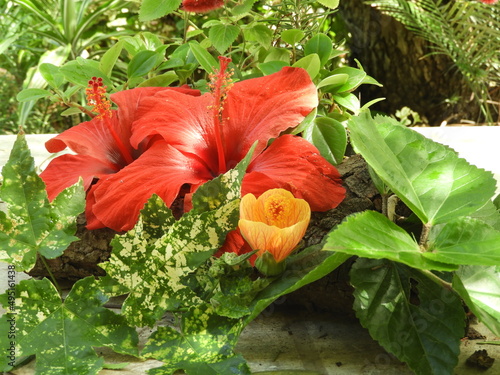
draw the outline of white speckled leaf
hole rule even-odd
[[[7,320],[15,317],[17,357],[36,354],[36,374],[50,375],[61,374],[74,374],[85,375],[96,374],[103,368],[104,360],[95,353],[93,347],[107,346],[120,353],[137,355],[137,334],[134,328],[127,326],[124,318],[103,307],[108,298],[98,290],[94,278],[90,277],[78,281],[63,302],[56,289],[47,279],[39,280],[33,279],[22,281],[16,286],[16,314],[11,314],[8,294],[0,295],[0,302],[9,311],[0,318],[0,326],[4,327],[9,324]],[[3,354],[7,350],[9,343],[7,335],[1,335],[0,346]],[[5,356],[0,359],[0,368],[6,369]]]
[[[233,348],[243,328],[243,324],[241,320],[225,318],[217,315],[212,307],[208,305],[203,305],[191,309],[183,315],[179,330],[168,327],[160,327],[151,337],[147,343],[142,354],[165,362],[164,366],[148,371],[148,374],[161,375],[173,373],[177,370],[182,369],[189,375],[203,374],[208,375],[235,374],[250,374],[246,361],[240,356],[234,355]]]
[[[0,260],[15,265],[19,271],[26,271],[34,267],[37,252],[48,258],[54,258],[62,254],[72,241],[79,240],[74,235],[76,228],[76,216],[84,211],[85,195],[81,182],[65,190],[50,204],[47,197],[44,184],[35,171],[34,161],[27,146],[24,135],[19,135],[15,143],[9,159],[2,171],[3,181],[0,191],[0,198],[7,203],[7,213],[0,212]]]
[[[140,218],[134,229],[121,236],[117,236],[112,242],[113,252],[108,262],[101,264],[109,276],[128,291],[129,295],[124,303],[122,310],[130,323],[139,326],[152,326],[165,310],[174,309],[180,306],[192,306],[203,302],[185,282],[185,278],[217,251],[222,245],[228,232],[236,228],[239,215],[239,202],[241,182],[250,159],[249,155],[234,169],[199,187],[193,198],[194,209],[185,214],[177,221],[173,221],[170,214],[160,214],[169,225],[159,228],[150,225],[160,208],[148,208],[158,204],[158,199],[153,197],[141,214]]]

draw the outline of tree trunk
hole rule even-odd
[[[405,106],[425,117],[431,125],[439,125],[443,120],[458,122],[462,119],[476,120],[480,110],[476,103],[472,102],[471,93],[459,72],[454,68],[451,59],[444,55],[428,55],[431,51],[427,42],[406,29],[403,25],[390,16],[383,15],[380,11],[366,4],[361,0],[340,1],[339,12],[351,36],[348,43],[351,50],[350,59],[359,61],[368,74],[385,86],[381,88],[371,85],[364,85],[360,87],[361,98],[363,102],[382,97],[387,99],[374,105],[372,109],[391,114]]]

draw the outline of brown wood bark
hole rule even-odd
[[[359,0],[340,1],[339,12],[351,36],[348,45],[351,51],[350,58],[354,65],[354,59],[358,59],[368,74],[385,86],[381,88],[370,85],[363,85],[360,90],[362,101],[366,102],[374,98],[385,97],[385,101],[375,104],[372,109],[391,114],[405,106],[425,117],[431,125],[438,125],[444,120],[458,122],[463,119],[476,120],[479,112],[477,104],[472,101],[471,94],[460,74],[454,69],[451,59],[443,55],[427,55],[432,51],[428,43],[405,28],[401,23]],[[459,99],[455,104],[446,102],[453,98]]]

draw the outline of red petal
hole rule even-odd
[[[182,4],[183,10],[190,12],[200,13],[204,13],[220,8],[224,5],[224,0],[183,0]]]
[[[228,119],[224,124],[222,129],[224,134],[227,164],[232,167],[245,156],[251,146],[256,140],[260,141],[259,145],[255,151],[255,156],[265,147],[269,139],[275,138],[286,129],[297,126],[318,104],[317,91],[307,72],[303,69],[285,67],[279,72],[263,77],[251,79],[235,83],[229,91],[224,107],[223,117]]]
[[[104,225],[117,231],[124,231],[133,228],[138,219],[139,213],[149,198],[154,194],[160,196],[169,207],[178,195],[180,189],[183,184],[199,184],[211,178],[204,165],[200,163],[194,158],[183,154],[163,141],[159,141],[154,144],[138,159],[115,174],[105,179],[101,179],[96,183],[94,193],[96,202],[92,209],[94,214]]]
[[[118,116],[120,127],[118,131],[122,138],[124,144],[128,145],[131,134],[131,128],[133,123],[137,118],[137,110],[142,100],[148,97],[154,96],[156,93],[167,90],[175,91],[190,95],[196,96],[200,96],[200,91],[189,88],[186,84],[180,87],[141,87],[117,92],[109,96],[111,100],[118,105]]]
[[[213,111],[211,107],[213,103],[212,94],[205,94],[200,97],[195,97],[172,91],[158,92],[154,97],[146,99],[142,102],[138,112],[138,120],[134,123],[131,143],[135,147],[148,137],[155,134],[160,134],[165,141],[184,153],[188,153],[199,158],[201,162],[206,163],[208,169],[218,171],[217,149],[213,132]]]
[[[119,169],[92,157],[77,155],[61,155],[50,162],[46,169],[42,172],[40,176],[45,182],[49,200],[53,200],[58,194],[66,188],[73,185],[78,182],[79,178],[83,177],[84,189],[87,190],[90,186],[94,178],[100,178],[115,173]]]
[[[252,193],[257,196],[272,188],[283,188],[291,192],[295,197],[305,199],[310,205],[312,211],[325,211],[335,207],[343,200],[345,193],[340,176],[336,168],[323,158],[312,144],[302,138],[290,135],[283,135],[275,140],[267,149],[252,161],[243,180],[242,195]]]

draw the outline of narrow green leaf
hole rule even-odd
[[[70,243],[78,239],[74,234],[76,230],[76,218],[84,209],[85,201],[82,183],[63,191],[50,205],[44,184],[36,172],[33,159],[31,155],[24,136],[20,134],[17,138],[7,163],[2,170],[3,182],[0,188],[0,199],[7,203],[7,213],[0,211],[0,260],[8,262],[16,266],[17,270],[28,271],[35,265],[37,251],[50,258],[61,255]]]
[[[120,40],[107,50],[101,58],[99,64],[99,68],[105,75],[110,76],[115,65],[123,49],[124,41]]]
[[[335,74],[328,77],[319,82],[317,86],[318,89],[324,87],[326,87],[325,91],[327,91],[330,89],[335,89],[342,86],[346,83],[349,78],[349,75],[344,73],[338,73],[340,74]],[[326,86],[330,86],[332,87],[328,87]]]
[[[336,165],[340,163],[343,159],[347,144],[347,134],[343,125],[339,122],[331,118],[325,117],[317,117],[312,125],[307,128],[304,132],[303,137],[317,147],[323,157],[328,160],[331,164]]]
[[[332,73],[333,75],[342,74],[347,74],[349,78],[346,83],[335,90],[339,93],[347,91],[349,92],[352,91],[362,84],[367,75],[364,71],[355,68],[349,67],[343,67],[335,69]]]
[[[182,0],[143,0],[140,9],[139,14],[139,18],[141,22],[145,22],[153,20],[164,16],[170,13],[179,8]]]
[[[293,46],[300,42],[304,37],[305,35],[304,31],[303,31],[299,29],[286,29],[288,30],[284,30],[281,34],[281,39],[285,42]]]
[[[500,337],[500,268],[491,266],[490,267],[476,266],[462,266],[454,273],[453,282],[453,287],[465,301],[467,305],[477,318],[488,327],[495,335]]]
[[[216,69],[219,65],[216,59],[204,48],[200,46],[198,42],[194,41],[189,42],[189,47],[194,56],[203,69],[208,73],[214,73],[214,69]]]
[[[213,45],[219,53],[223,54],[229,48],[239,35],[240,30],[238,26],[234,25],[224,25],[215,25],[209,29],[209,38]]]
[[[37,100],[48,96],[51,95],[50,91],[42,89],[32,88],[30,89],[25,89],[23,90],[17,94],[16,99],[20,102],[24,102],[33,100]]]
[[[415,268],[437,270],[450,271],[456,269],[457,267],[427,259],[423,256],[418,244],[407,232],[389,220],[383,215],[374,211],[364,211],[350,216],[334,230],[328,234],[323,250],[343,252],[348,254],[355,255],[362,257],[380,259],[384,258],[403,263]]]
[[[367,112],[351,119],[348,123],[352,143],[378,175],[419,218],[422,222],[430,224],[444,223],[458,217],[472,214],[486,204],[494,194],[496,182],[490,173],[471,165],[459,157],[452,149],[432,141],[412,130],[402,126],[395,120],[387,117],[377,116],[374,121]]]
[[[291,66],[302,68],[306,70],[312,80],[318,75],[321,67],[320,62],[319,56],[316,54],[310,54],[298,60],[295,64]]]
[[[460,349],[460,340],[463,336],[465,321],[465,315],[460,299],[451,291],[440,286],[413,269],[387,260],[360,259],[356,261],[351,270],[351,282],[355,289],[355,297],[354,308],[361,323],[382,346],[400,360],[406,362],[415,373],[421,375],[452,375],[457,362]]]
[[[103,307],[107,299],[96,287],[94,278],[90,277],[76,282],[66,298],[63,302],[57,290],[48,279],[38,280],[33,279],[21,281],[16,287],[16,315],[4,314],[0,320],[0,326],[8,325],[7,319],[14,317],[16,324],[16,347],[18,356],[36,354],[36,374],[72,374],[93,375],[103,368],[104,360],[95,353],[93,347],[106,346],[122,354],[137,355],[137,334],[134,328],[127,326],[123,317]],[[3,352],[9,343],[6,335],[0,338],[0,345]],[[8,305],[8,295],[3,293],[0,297],[0,301],[6,308]]]
[[[454,264],[469,265],[482,265],[487,266],[500,264],[500,232],[480,220],[467,217],[461,217],[440,226],[432,227],[429,239],[429,249],[422,254],[427,258],[436,261]]]
[[[333,51],[333,42],[328,36],[324,34],[318,33],[313,36],[304,46],[304,51],[307,56],[314,53],[318,55],[320,59],[320,65],[323,66],[327,63],[330,58],[331,54]]]
[[[127,75],[129,79],[140,77],[144,76],[152,70],[156,66],[158,58],[158,53],[154,51],[145,50],[137,53],[131,60],[128,66],[127,71]]]
[[[139,87],[166,87],[170,85],[172,83],[179,80],[179,78],[175,72],[174,71],[170,71],[163,74],[155,76],[146,80],[139,85]]]

